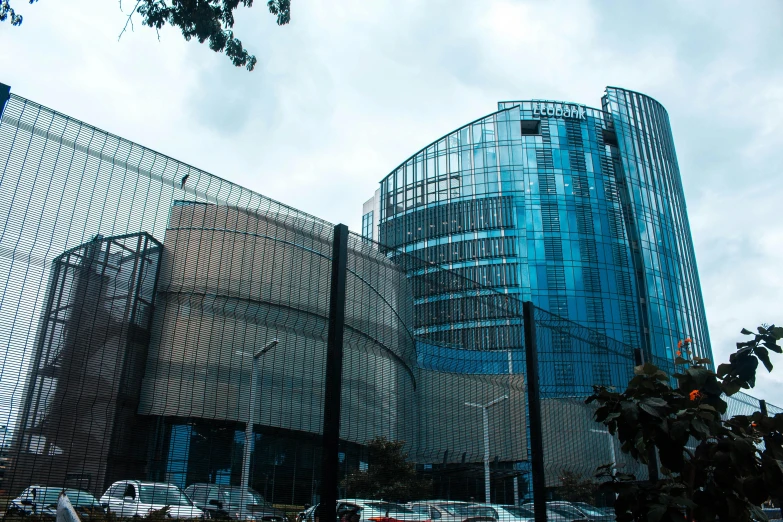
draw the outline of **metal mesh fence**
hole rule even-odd
[[[633,373],[634,348],[536,307],[534,313],[541,422],[531,425],[523,302],[484,283],[484,272],[452,271],[352,233],[342,237],[334,225],[12,94],[0,119],[0,382],[0,508],[11,515],[50,514],[63,487],[80,512],[109,510],[121,517],[144,516],[166,505],[174,518],[210,517],[278,522],[318,518],[306,505],[342,496],[340,514],[361,508],[364,519],[389,517],[389,505],[373,506],[370,499],[409,502],[404,520],[504,518],[505,510],[497,505],[450,513],[447,502],[489,502],[508,506],[532,499],[531,433],[541,433],[544,485],[555,498],[566,474],[586,478],[607,461],[643,480],[647,472],[621,454],[618,443],[592,420],[593,410],[583,403],[595,383],[623,387]],[[759,408],[754,398],[739,394],[730,401],[731,412],[744,413]],[[671,372],[671,362],[654,360],[661,367]],[[339,383],[336,401],[328,389]]]
[[[334,235],[333,225],[22,98],[11,95],[0,125],[0,280],[0,342],[3,347],[0,401],[6,469],[1,485],[5,508],[18,515],[47,509],[40,500],[64,487],[82,491],[88,508],[108,508],[120,516],[146,516],[150,509],[169,503],[172,516],[289,517],[319,499],[325,487],[322,474],[325,398],[331,317]],[[507,372],[521,348],[520,311],[470,280],[402,256],[395,259],[353,233],[347,240],[344,306],[337,490],[339,496],[372,495],[353,476],[382,467],[377,448],[383,441],[397,442],[423,489],[415,492],[390,491],[380,495],[389,500],[484,498],[486,462],[496,501],[511,504],[519,494],[517,463],[527,460],[524,380]],[[487,295],[461,301],[459,310],[469,322],[492,318],[514,324],[501,346],[490,339],[478,351],[474,336],[446,339],[425,331],[445,322],[450,312],[432,303],[468,291]],[[425,307],[431,319],[421,320]]]
[[[323,381],[324,303],[328,295],[331,224],[20,97],[10,96],[0,126],[0,156],[3,166],[0,182],[0,344],[3,348],[0,413],[3,420],[5,473],[0,487],[8,499],[32,497],[34,486],[83,489],[126,516],[146,513],[122,504],[124,493],[145,494],[143,483],[124,483],[129,491],[108,488],[118,480],[146,480],[157,502],[156,482],[184,488],[196,484],[238,485],[250,473],[250,484],[278,504],[311,500],[319,448],[310,441],[319,435],[322,401],[317,382]],[[254,352],[275,338],[282,345],[261,360],[256,430],[252,444],[265,440],[247,460],[243,433],[249,411]],[[252,472],[243,472],[243,461],[252,462]],[[31,508],[11,503],[24,513]],[[182,508],[178,515],[198,513]]]
[[[536,349],[538,354],[545,478],[546,486],[555,490],[565,486],[564,477],[571,476],[583,480],[591,480],[598,466],[613,463],[618,471],[635,475],[640,480],[647,480],[647,469],[620,451],[619,441],[593,419],[594,407],[583,402],[592,393],[594,384],[623,389],[633,375],[634,361],[634,347],[621,343],[600,333],[536,307],[535,311],[536,331]],[[663,361],[655,360],[665,371],[671,368]]]

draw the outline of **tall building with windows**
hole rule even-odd
[[[537,100],[499,102],[497,111],[450,132],[414,154],[381,180],[379,193],[365,204],[365,215],[373,205],[382,247],[392,258],[400,252],[411,253],[482,283],[533,301],[536,305],[635,347],[641,348],[647,356],[672,361],[680,339],[692,337],[698,354],[711,358],[711,349],[683,190],[668,115],[662,104],[645,95],[617,87],[607,87],[600,109],[567,102]],[[478,350],[512,348],[519,339],[519,326],[488,316],[464,320],[457,314],[461,300],[477,298],[471,295],[444,294],[439,291],[419,298],[420,311],[436,302],[447,303],[454,313],[433,314],[420,323],[418,335]],[[596,367],[588,377],[576,377],[574,367],[553,368],[554,378],[562,385],[607,381],[608,369]],[[568,335],[552,341],[555,347],[568,352]]]

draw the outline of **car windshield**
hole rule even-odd
[[[574,503],[575,507],[577,507],[580,511],[589,516],[604,516],[607,514],[601,511],[597,508],[588,504],[580,503]]]
[[[469,516],[491,517],[497,519],[498,515],[496,511],[492,508],[488,506],[469,505],[467,506],[460,506],[456,514],[461,516],[463,513]]]
[[[242,497],[242,489],[238,487],[226,487],[224,488],[220,488],[220,493],[222,500],[231,505],[241,505]],[[252,489],[248,488],[247,497],[248,504],[259,505],[265,505],[266,503],[263,497],[259,493]]]
[[[467,505],[463,504],[437,504],[438,509],[445,511],[452,516],[462,515],[466,511]]]
[[[366,506],[374,510],[385,513],[388,512],[389,514],[393,513],[402,514],[415,514],[414,511],[401,505],[392,503],[384,502],[374,502],[366,504]]]
[[[141,485],[139,488],[139,501],[145,504],[179,506],[192,506],[191,501],[175,486],[161,484],[159,485]]]
[[[511,514],[516,517],[526,518],[530,517],[534,517],[534,512],[526,508],[522,507],[504,506],[503,509]]]
[[[557,504],[553,505],[549,504],[548,503],[547,508],[555,513],[569,517],[574,517],[579,518],[583,517],[582,513],[572,506],[565,504]]]
[[[455,511],[450,514],[454,515],[470,517],[485,517],[498,518],[495,510],[489,507],[464,505],[454,505],[452,509]]]
[[[88,492],[74,489],[65,489],[65,492],[73,506],[80,506],[96,504],[97,500]],[[36,491],[36,502],[48,505],[57,503],[61,491],[64,491],[59,488],[41,488]]]

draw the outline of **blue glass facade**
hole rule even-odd
[[[655,356],[672,361],[678,340],[690,336],[703,356],[712,357],[683,192],[666,109],[650,97],[610,86],[602,100],[602,110],[571,103],[544,100],[499,102],[498,111],[459,128],[417,152],[381,181],[379,208],[379,241],[393,257],[395,251],[410,253],[476,281],[532,302],[543,308]],[[522,337],[519,323],[490,317],[462,317],[458,312],[460,299],[475,299],[475,293],[463,296],[451,294],[419,296],[417,334],[434,342],[477,350],[512,350]],[[556,378],[566,387],[574,381],[574,368],[563,368]],[[571,342],[565,337],[552,340],[553,344]],[[502,293],[484,299],[503,299]]]

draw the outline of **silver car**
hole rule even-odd
[[[520,506],[491,504],[475,504],[492,509],[497,514],[495,519],[499,522],[534,522],[534,505],[531,503]],[[588,519],[578,511],[571,507],[572,512],[568,512],[564,509],[553,509],[547,502],[547,520],[550,522],[588,522]]]
[[[492,515],[492,511],[487,508],[476,506],[472,506],[467,502],[434,500],[432,501],[426,501],[412,502],[407,505],[410,509],[433,521],[444,522],[495,522],[495,518]]]
[[[338,516],[343,513],[355,513],[359,515],[359,522],[426,522],[428,518],[400,504],[376,500],[358,499],[342,499],[338,501],[337,510]]]
[[[358,522],[428,522],[429,518],[400,504],[377,500],[357,499],[342,499],[337,502],[336,509],[338,520],[345,519],[347,514],[353,514],[358,515]],[[318,511],[319,504],[308,508],[297,516],[298,522],[325,522],[319,520]]]

